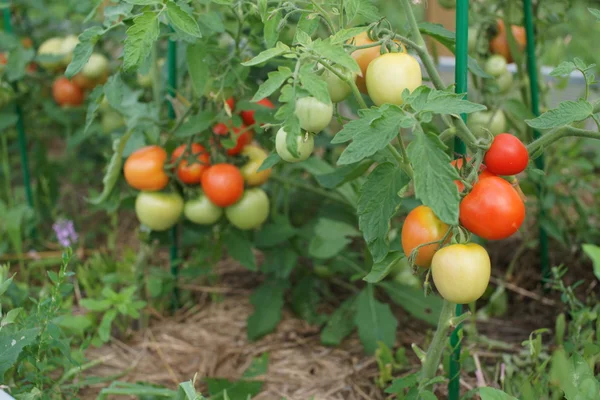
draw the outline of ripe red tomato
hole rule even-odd
[[[254,131],[246,127],[243,123],[240,127],[232,127],[233,135],[237,140],[235,147],[227,149],[227,154],[231,155],[235,155],[240,153],[246,145],[248,145],[253,139],[254,135]],[[219,123],[213,127],[213,134],[224,136],[229,135],[229,127],[224,123]]]
[[[82,89],[74,83],[70,81],[65,77],[59,77],[54,83],[52,88],[53,96],[57,104],[64,106],[77,106],[81,105],[84,101],[84,93]]]
[[[478,182],[474,185],[472,191],[464,197],[460,204],[460,223],[468,230],[484,239],[493,240],[505,239],[515,233],[520,227],[524,220],[525,214],[525,206],[517,191],[506,181],[499,177],[489,177]]]
[[[486,153],[484,158],[484,162],[490,172],[499,175],[515,175],[523,171],[527,166],[529,159],[528,151],[524,144],[516,137],[508,133],[504,133],[496,136],[493,141],[491,146]]]
[[[240,115],[245,125],[249,126],[254,125],[256,121],[255,120],[254,118],[255,110],[243,110],[245,111],[241,111]],[[259,104],[263,106],[272,109],[276,107],[274,105],[268,98],[264,98],[257,102],[257,104]]]
[[[503,20],[498,20],[497,27],[497,35],[490,40],[490,53],[502,55],[506,60],[509,63],[513,62],[513,59],[508,42],[506,28]],[[511,30],[517,45],[518,50],[522,52],[525,48],[526,44],[526,33],[524,27],[512,25]]]
[[[242,196],[244,192],[244,179],[239,169],[231,164],[222,163],[216,164],[208,168],[201,177],[202,188],[206,196],[216,205],[220,207],[227,207],[237,202]]]
[[[229,97],[225,102],[229,107],[232,113],[234,111],[235,105],[235,101],[234,97]]]
[[[441,221],[437,217],[429,207],[422,205],[412,210],[405,219],[401,234],[402,247],[407,258],[409,257],[412,251],[418,246],[428,242],[441,241],[449,229],[448,225]],[[419,248],[415,262],[418,267],[428,268],[431,264],[432,259],[440,244],[430,244]]]
[[[497,176],[486,169],[485,165],[481,164],[480,167],[480,172],[478,176],[478,181],[485,178],[495,176]],[[463,157],[455,160],[451,161],[451,165],[456,167],[460,173],[463,167]],[[456,180],[454,181],[460,193],[464,191],[465,186],[461,180]],[[467,163],[472,159],[469,157],[467,157]]]
[[[206,149],[201,144],[193,143],[188,151],[186,151],[187,145],[182,145],[176,148],[172,154],[171,161],[173,164],[178,158],[180,160],[177,166],[177,175],[182,182],[188,184],[197,184],[201,182],[202,175],[209,166],[210,162],[210,156]],[[187,163],[190,156],[196,156],[195,161],[191,164]]]
[[[452,303],[463,304],[467,304],[475,301],[481,297],[485,291],[489,283],[491,272],[491,262],[487,251],[480,245],[473,243],[466,244],[455,244],[445,247],[434,254],[432,262],[431,270],[434,283],[438,291],[443,298]]]
[[[164,164],[167,158],[167,154],[164,149],[155,145],[141,148],[130,155],[127,159],[124,166],[124,173],[127,183],[132,187],[139,190],[152,191],[162,190],[167,185],[169,178],[164,170]]]

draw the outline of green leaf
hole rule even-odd
[[[368,23],[374,22],[379,20],[382,18],[376,6],[369,0],[348,0],[344,2],[344,6],[346,10],[348,22],[352,21],[356,18],[359,17],[363,20]]]
[[[398,394],[403,393],[404,389],[412,387],[416,385],[420,377],[420,373],[418,371],[417,373],[413,373],[400,378],[394,379],[389,387],[385,388],[385,393],[394,394]]]
[[[250,365],[244,372],[242,376],[244,378],[255,378],[268,373],[269,353],[264,353],[258,357],[254,357]]]
[[[545,130],[570,124],[570,123],[586,119],[592,115],[593,111],[593,105],[582,99],[576,101],[566,101],[559,104],[558,108],[550,110],[536,118],[524,121],[530,126],[535,129]]]
[[[419,289],[396,282],[386,282],[388,281],[377,284],[384,289],[392,301],[402,307],[412,315],[417,318],[426,322],[433,326],[437,325],[443,302],[441,298],[435,295],[431,295],[425,296],[422,289]]]
[[[202,96],[203,94],[210,75],[209,66],[204,60],[206,53],[205,45],[200,44],[187,46],[186,54],[188,69],[191,79],[193,87],[197,96]]]
[[[162,1],[160,0],[122,0],[125,1],[127,3],[137,5],[149,5],[158,4]]]
[[[73,57],[64,74],[69,78],[70,78],[77,74],[85,66],[93,52],[95,45],[100,37],[105,32],[101,27],[95,26],[85,30],[85,31],[78,36],[79,42],[76,46],[73,52]]]
[[[504,101],[502,105],[503,105],[503,110],[513,115],[517,120],[522,121],[535,118],[535,115],[532,113],[530,108],[519,99],[513,98]]]
[[[282,14],[278,11],[274,13],[269,13],[269,16],[266,21],[263,19],[264,27],[264,33],[265,45],[268,47],[274,47],[279,37],[279,25],[282,19]]]
[[[150,54],[152,48],[159,35],[159,25],[158,14],[146,10],[143,14],[136,16],[133,20],[133,24],[126,30],[127,36],[124,42],[124,55],[123,70],[128,71],[137,68]]]
[[[34,49],[26,49],[21,46],[18,46],[11,50],[8,56],[8,60],[6,65],[4,69],[5,73],[5,78],[10,82],[16,81],[22,79],[25,75],[25,70],[27,65],[34,59],[35,53]]]
[[[407,151],[414,170],[414,179],[415,195],[422,203],[431,208],[436,216],[444,222],[450,225],[458,225],[460,195],[454,181],[459,178],[457,171],[450,164],[451,160],[445,151],[445,146],[435,134],[420,131],[415,131],[415,138],[408,147]]]
[[[34,329],[20,330],[15,332],[9,333],[5,330],[0,332],[0,381],[4,381],[4,375],[8,369],[10,369],[15,363],[24,347],[33,343],[39,333],[39,328],[32,328]]]
[[[261,270],[266,274],[281,279],[288,279],[293,270],[298,263],[298,255],[291,246],[276,246],[265,251],[265,257],[264,262],[261,267]]]
[[[437,396],[432,392],[428,390],[424,390],[419,393],[421,397],[421,400],[438,400]]]
[[[18,119],[17,115],[14,113],[0,113],[0,132],[1,132],[8,128],[13,126],[17,123]]]
[[[268,223],[262,226],[260,230],[255,233],[255,243],[257,247],[262,248],[274,246],[286,241],[293,237],[298,233],[297,229],[292,226],[288,220],[283,220],[272,223]]]
[[[600,10],[592,8],[588,8],[588,11],[594,16],[599,19],[600,19]]]
[[[291,305],[294,312],[300,317],[311,325],[321,325],[324,321],[326,317],[318,312],[318,309],[321,298],[320,292],[317,286],[319,282],[317,278],[310,276],[306,276],[295,284],[292,290]]]
[[[455,47],[455,32],[450,31],[442,25],[428,22],[422,22],[418,24],[420,33],[430,36],[442,44],[446,47]]]
[[[326,104],[330,104],[331,102],[326,82],[319,76],[315,74],[312,68],[312,65],[308,64],[301,68],[299,75],[299,78],[302,84],[303,88],[307,90],[311,96],[315,97],[319,101]]]
[[[355,327],[354,322],[356,311],[356,298],[353,297],[343,302],[329,317],[320,337],[323,344],[327,346],[336,346],[340,345],[344,338],[351,334]]]
[[[353,226],[343,222],[327,218],[319,218],[316,224],[314,234],[310,241],[308,252],[313,257],[321,259],[327,259],[333,257],[338,254],[352,241],[349,237],[358,236],[359,232]]]
[[[11,277],[7,279],[0,283],[0,296],[2,296],[6,291],[13,281],[13,277]],[[2,204],[1,202],[0,205]]]
[[[234,229],[230,229],[223,234],[223,242],[225,245],[230,256],[252,271],[257,271],[256,259],[254,254],[252,251],[252,244],[242,232]]]
[[[357,212],[359,219],[359,227],[371,252],[374,262],[378,262],[384,259],[388,251],[387,235],[390,228],[390,221],[397,211],[401,203],[400,193],[404,190],[410,181],[409,177],[400,169],[389,163],[379,165],[370,173],[362,187],[358,201]]]
[[[15,308],[10,310],[6,313],[6,314],[2,319],[0,324],[0,328],[14,323],[16,319],[23,309],[21,308]]]
[[[359,163],[350,164],[337,168],[332,172],[318,175],[315,175],[315,178],[322,187],[329,189],[334,189],[346,183],[354,180],[362,176],[370,167],[374,162],[371,160],[364,160]]]
[[[600,279],[600,247],[592,244],[582,244],[583,251],[589,256],[593,263],[594,274],[599,281]]]
[[[486,73],[479,65],[477,60],[470,56],[468,58],[468,68],[470,72],[471,72],[477,76],[488,79],[492,78],[492,76]]]
[[[268,79],[262,84],[260,86],[255,94],[251,100],[255,102],[269,96],[273,93],[283,85],[283,83],[293,75],[293,73],[290,68],[281,66],[283,67],[279,67],[277,71],[273,71],[268,73]]]
[[[250,341],[256,340],[274,330],[280,321],[284,302],[284,295],[287,288],[287,282],[280,280],[271,279],[266,281],[254,291],[250,298],[250,302],[254,306],[254,310],[253,314],[249,316],[247,323],[247,336]]]
[[[170,0],[166,2],[167,15],[168,19],[171,24],[175,29],[180,31],[191,36],[198,38],[202,37],[200,29],[197,23],[192,16],[185,11],[178,5],[174,1]]]
[[[176,396],[174,400],[206,400],[202,395],[196,392],[193,381],[188,381],[179,384],[178,389]]]
[[[129,130],[124,136],[113,141],[113,155],[108,165],[107,170],[103,178],[103,191],[95,198],[87,200],[92,204],[98,205],[105,201],[108,198],[120,176],[122,163],[122,155],[126,144],[133,133],[133,130]]]
[[[378,346],[378,342],[382,342],[389,347],[393,347],[395,340],[398,323],[392,312],[388,304],[382,304],[374,298],[373,287],[370,283],[358,296],[356,300],[357,304],[357,310],[355,318],[355,323],[358,329],[358,334],[367,354],[374,354]]]
[[[355,36],[368,30],[370,28],[367,26],[361,26],[347,29],[342,29],[337,32],[331,36],[330,40],[332,44],[343,44]]]
[[[562,76],[569,75],[574,71],[578,68],[577,67],[573,62],[569,61],[565,61],[560,63],[557,67],[553,69],[550,73],[551,76]]]
[[[199,113],[191,117],[186,121],[175,131],[174,136],[180,138],[184,138],[192,136],[198,134],[207,129],[212,125],[217,115],[210,111],[200,111]]]
[[[370,283],[376,283],[380,281],[386,277],[393,268],[401,259],[405,257],[401,252],[391,252],[386,255],[384,259],[378,262],[374,263],[369,274],[362,279]]]
[[[103,300],[99,300],[87,298],[85,299],[80,300],[80,305],[86,309],[91,311],[100,312],[108,310],[111,306],[112,305],[110,301],[105,299]]]
[[[259,381],[254,381],[240,380],[233,382],[226,379],[218,378],[209,378],[205,379],[210,396],[210,400],[229,400],[227,399],[236,400],[246,400],[254,397],[260,392],[264,383]]]
[[[331,38],[324,40],[318,39],[313,42],[311,49],[319,56],[343,67],[352,72],[360,73],[360,68],[355,60],[346,52],[341,44],[335,44],[331,43]]]
[[[286,53],[290,51],[290,48],[282,42],[278,42],[275,47],[265,50],[260,53],[249,61],[242,63],[242,65],[247,66],[252,66],[256,65],[261,64],[273,58],[277,57]]]
[[[490,387],[480,387],[478,392],[482,400],[518,400],[518,399],[498,389]]]
[[[120,73],[117,73],[109,78],[107,82],[104,86],[104,93],[111,107],[115,109],[120,111],[122,108],[123,100],[125,96],[125,90],[126,86],[121,78]]]
[[[98,328],[98,335],[101,341],[107,343],[110,338],[111,334],[112,322],[116,318],[117,314],[117,310],[114,309],[107,311],[104,315]]]
[[[215,11],[211,11],[198,15],[198,23],[201,31],[204,36],[208,36],[212,35],[216,33],[224,33],[225,29],[221,13]]]
[[[272,154],[271,152],[263,162],[257,171],[258,172],[271,168],[275,165],[281,161],[281,159],[277,153],[273,152]]]
[[[458,116],[463,113],[471,113],[486,110],[486,106],[470,102],[464,99],[464,95],[446,91],[433,89],[425,86],[420,86],[408,96],[405,99],[406,103],[410,105],[416,112],[430,112],[438,114],[450,114]]]
[[[371,156],[388,145],[397,135],[401,127],[410,127],[414,122],[412,117],[396,106],[386,105],[377,108],[373,108],[359,111],[360,118],[345,124],[343,129],[337,133],[331,142],[333,144],[343,143],[352,140],[340,157],[338,161],[338,165],[352,164]]]
[[[89,96],[89,100],[86,115],[86,120],[83,132],[84,136],[87,133],[97,115],[102,99],[104,95],[104,86],[98,86],[91,92]]]

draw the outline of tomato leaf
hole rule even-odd
[[[417,318],[426,322],[433,326],[437,325],[443,302],[439,296],[431,294],[425,297],[422,289],[418,289],[413,287],[396,282],[381,282],[377,285],[383,288],[392,301],[402,307],[412,315]]]
[[[113,141],[113,155],[108,165],[107,170],[103,178],[103,190],[96,198],[87,200],[92,204],[98,205],[105,201],[111,193],[120,176],[123,156],[122,156],[125,146],[135,129],[130,129],[120,138]]]
[[[390,221],[397,211],[401,204],[400,194],[406,187],[410,181],[409,177],[400,169],[388,162],[377,166],[368,176],[361,189],[357,209],[359,220],[359,227],[370,250],[375,263],[379,262],[387,255],[389,246],[387,239],[387,235],[390,228]]]
[[[255,94],[252,99],[253,102],[256,102],[264,98],[269,96],[282,86],[285,81],[291,77],[293,73],[290,68],[286,67],[279,67],[278,71],[273,71],[268,73],[268,79],[262,84],[260,86]]]
[[[405,97],[405,102],[411,106],[415,111],[423,113],[428,112],[439,114],[450,114],[458,116],[463,113],[471,113],[486,110],[486,106],[465,100],[463,94],[458,94],[441,90],[432,89],[426,86],[421,86]]]
[[[458,189],[454,182],[459,176],[455,168],[450,165],[451,160],[445,151],[445,146],[435,134],[424,132],[420,129],[415,131],[415,138],[408,147],[407,151],[414,170],[414,178],[415,196],[423,202],[426,206],[430,207],[438,218],[449,225],[458,225],[459,205],[460,199]]]
[[[170,0],[166,2],[167,17],[172,26],[177,30],[182,32],[188,35],[198,38],[202,37],[199,26],[198,25],[194,18],[173,1]]]
[[[310,255],[315,258],[322,259],[326,259],[331,258],[340,253],[351,241],[350,237],[358,236],[360,233],[351,225],[344,222],[328,218],[319,218],[314,229],[314,235],[310,241],[308,250]]]
[[[200,44],[187,46],[186,54],[188,69],[194,90],[197,96],[202,96],[209,79],[210,73],[208,64],[203,60],[206,54],[204,45]]]
[[[87,133],[97,115],[104,93],[104,86],[98,86],[90,93],[89,97],[89,101],[87,109],[85,126],[83,131],[84,135]]]
[[[217,115],[210,111],[201,111],[196,115],[192,116],[185,122],[175,131],[174,136],[179,138],[188,137],[200,133],[205,130],[209,128],[213,123]]]
[[[323,344],[327,346],[337,346],[341,344],[342,340],[352,333],[355,327],[354,321],[356,313],[356,298],[352,297],[342,303],[329,317],[320,337]]]
[[[295,236],[298,232],[298,230],[292,226],[286,218],[280,218],[280,220],[272,223],[268,223],[262,226],[255,234],[255,243],[258,248],[266,248],[274,246],[286,241]]]
[[[280,321],[284,302],[284,295],[288,285],[286,281],[274,279],[269,279],[256,289],[250,297],[250,301],[254,308],[254,312],[248,317],[247,324],[247,336],[250,341],[256,340],[274,330]]]
[[[268,169],[272,167],[281,161],[281,159],[277,153],[275,152],[271,152],[263,162],[257,171],[258,172]]]
[[[265,50],[260,53],[249,61],[242,63],[242,65],[247,66],[252,66],[256,65],[261,64],[273,58],[277,57],[290,51],[290,48],[282,42],[278,42],[275,47]]]
[[[386,255],[384,259],[378,262],[374,263],[372,267],[370,272],[362,279],[367,282],[372,283],[376,283],[384,279],[389,273],[392,269],[401,259],[405,257],[401,252],[391,252]]]
[[[271,47],[275,45],[279,37],[280,30],[279,25],[282,19],[282,14],[278,11],[270,14],[266,21],[263,20],[264,25],[264,29],[263,36],[264,34],[265,43],[267,47]]]
[[[221,14],[215,11],[211,11],[209,12],[200,14],[197,17],[201,33],[205,36],[209,36],[215,33],[221,33],[225,31],[225,28]]]
[[[104,86],[104,93],[111,107],[116,110],[120,110],[123,102],[125,85],[121,78],[119,72],[109,78],[107,82]]]
[[[17,114],[13,113],[0,113],[0,132],[16,124],[18,120]]]
[[[123,0],[127,3],[129,3],[135,5],[149,5],[158,4],[162,1],[158,0]]]
[[[231,257],[239,262],[248,269],[256,272],[257,268],[255,256],[252,251],[252,244],[244,234],[240,231],[232,228],[223,233],[223,242],[227,249],[228,253]]]
[[[295,313],[311,325],[320,325],[324,323],[327,317],[324,315],[319,313],[318,310],[319,303],[321,299],[320,291],[318,289],[319,280],[312,276],[306,276],[294,285],[291,295],[291,306]]]
[[[93,52],[94,47],[98,40],[105,31],[101,27],[95,26],[90,28],[89,28],[80,34],[78,38],[79,42],[76,46],[73,52],[73,57],[66,70],[64,75],[70,78],[76,75],[85,66]]]
[[[363,20],[368,23],[374,22],[382,18],[376,6],[369,0],[349,0],[344,2],[344,6],[347,14],[347,19],[349,22],[353,20],[358,17],[362,17]]]
[[[306,33],[310,38],[315,33],[319,26],[319,22],[320,22],[318,18],[314,18],[314,13],[310,12],[304,12],[300,15],[297,26],[297,29],[302,31]],[[306,7],[306,8],[310,9],[314,9],[314,5],[311,5]]]
[[[152,48],[159,35],[159,25],[158,14],[146,10],[143,14],[136,16],[133,20],[133,24],[126,30],[127,36],[124,42],[124,55],[123,70],[128,71],[137,68],[150,54]]]
[[[357,304],[357,310],[354,321],[358,329],[359,337],[367,354],[372,354],[378,349],[378,342],[382,342],[389,347],[393,347],[395,340],[398,323],[388,304],[383,304],[375,299],[374,294],[373,286],[370,283],[366,288],[360,292],[356,300]]]
[[[585,254],[592,260],[594,273],[597,279],[600,280],[600,247],[592,244],[583,244],[582,247]]]
[[[531,111],[529,107],[525,104],[519,99],[514,98],[503,101],[503,109],[514,116],[517,121],[523,121],[529,119],[534,119],[535,115]]]
[[[479,396],[481,397],[481,400],[516,400],[518,399],[498,389],[490,387],[482,387],[478,389]]]
[[[357,63],[344,49],[342,45],[338,44],[333,44],[330,38],[325,40],[319,39],[315,40],[310,47],[314,53],[323,58],[331,61],[353,72],[360,73],[360,69]]]
[[[299,75],[300,82],[302,83],[303,88],[307,90],[311,95],[321,102],[326,104],[330,104],[331,102],[326,82],[313,72],[312,65],[308,64],[301,68]]]
[[[4,69],[5,75],[7,81],[12,82],[20,79],[25,76],[25,70],[28,63],[34,59],[35,55],[35,51],[32,49],[26,49],[22,46],[18,46],[9,52],[7,64]]]
[[[337,168],[332,172],[316,175],[315,178],[322,187],[329,189],[333,189],[361,177],[370,167],[374,162],[371,160],[364,160],[359,163],[350,164]]]
[[[570,123],[586,119],[592,115],[593,111],[593,106],[588,101],[581,99],[577,101],[567,101],[561,102],[557,108],[550,110],[536,118],[527,120],[525,121],[531,128],[543,130],[554,128],[570,124]]]
[[[408,128],[414,124],[414,119],[399,108],[395,106],[385,104],[378,108],[373,108],[359,111],[360,118],[347,123],[341,131],[337,133],[331,142],[333,144],[343,143],[352,140],[340,157],[336,164],[340,165],[351,164],[362,160],[373,155],[378,151],[384,148],[395,138],[402,127]]]
[[[282,279],[288,279],[291,273],[298,263],[298,254],[289,246],[277,246],[265,251],[265,257],[263,265],[261,266],[261,270],[268,275]]]
[[[332,35],[330,39],[332,44],[346,43],[350,39],[359,34],[368,30],[370,28],[367,26],[362,26],[346,29],[342,29],[337,32],[333,35]]]
[[[397,378],[393,380],[390,386],[385,389],[385,393],[393,394],[397,394],[402,393],[404,389],[412,387],[416,385],[420,377],[420,373],[416,372],[405,376],[400,378]]]

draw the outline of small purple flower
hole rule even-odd
[[[61,246],[65,247],[69,247],[78,240],[78,235],[74,228],[73,221],[69,220],[58,220],[52,226],[54,231]]]

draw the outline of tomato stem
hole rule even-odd
[[[451,322],[454,317],[455,311],[455,304],[448,301],[444,300],[436,331],[430,344],[425,357],[421,373],[421,384],[425,384],[435,376],[447,342],[448,332],[451,326]]]
[[[576,128],[572,126],[564,126],[550,131],[539,138],[530,143],[527,147],[528,153],[533,156],[540,148],[548,146],[556,141],[565,137],[582,137],[596,139],[600,139],[600,132]]]

